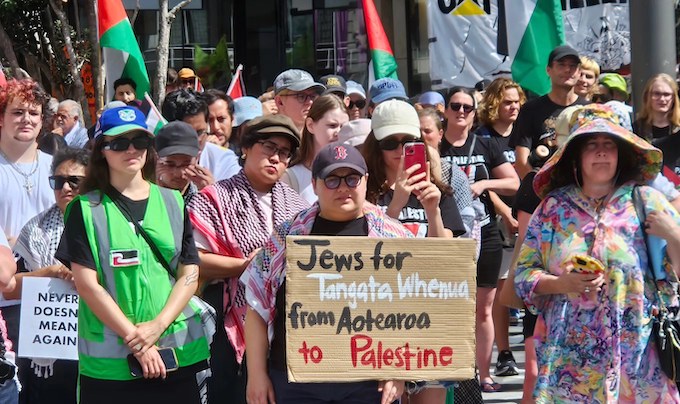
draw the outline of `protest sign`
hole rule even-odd
[[[55,278],[31,277],[24,277],[22,284],[22,296],[18,357],[62,359],[78,360],[77,348],[78,296],[73,283]]]
[[[359,237],[288,236],[287,241],[286,312],[277,315],[285,315],[288,377],[291,382],[329,382],[386,379],[419,380],[461,380],[474,378],[476,271],[474,240],[433,238],[413,239],[383,239]]]

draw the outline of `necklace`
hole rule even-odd
[[[39,158],[39,154],[37,151],[36,154],[35,161],[34,161],[32,169],[27,173],[23,171],[18,167],[16,163],[11,162],[5,153],[0,149],[0,154],[9,164],[11,168],[24,178],[24,182],[23,186],[26,190],[26,192],[30,195],[34,186],[33,182],[32,182],[30,177],[34,175],[38,168]]]

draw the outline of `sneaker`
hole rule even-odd
[[[509,318],[509,325],[513,326],[517,326],[519,324],[520,316],[520,311],[517,309],[510,309]]]
[[[499,352],[496,367],[495,376],[513,376],[519,374],[519,370],[513,355],[511,351],[507,350]]]

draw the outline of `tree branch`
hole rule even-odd
[[[18,70],[20,67],[12,44],[11,40],[0,22],[0,49],[2,49],[4,54],[8,61],[14,77],[18,77]]]
[[[168,18],[171,22],[175,18],[177,13],[180,9],[189,4],[193,0],[184,0],[177,4],[176,6],[169,10],[168,14]]]

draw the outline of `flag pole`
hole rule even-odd
[[[163,124],[167,124],[168,122],[163,116],[160,112],[150,96],[149,96],[148,92],[144,92],[144,97],[149,104],[150,106],[153,110],[161,119],[163,123]]]
[[[230,95],[232,91],[240,76],[243,66],[242,64],[239,64],[236,69],[226,93]]]

